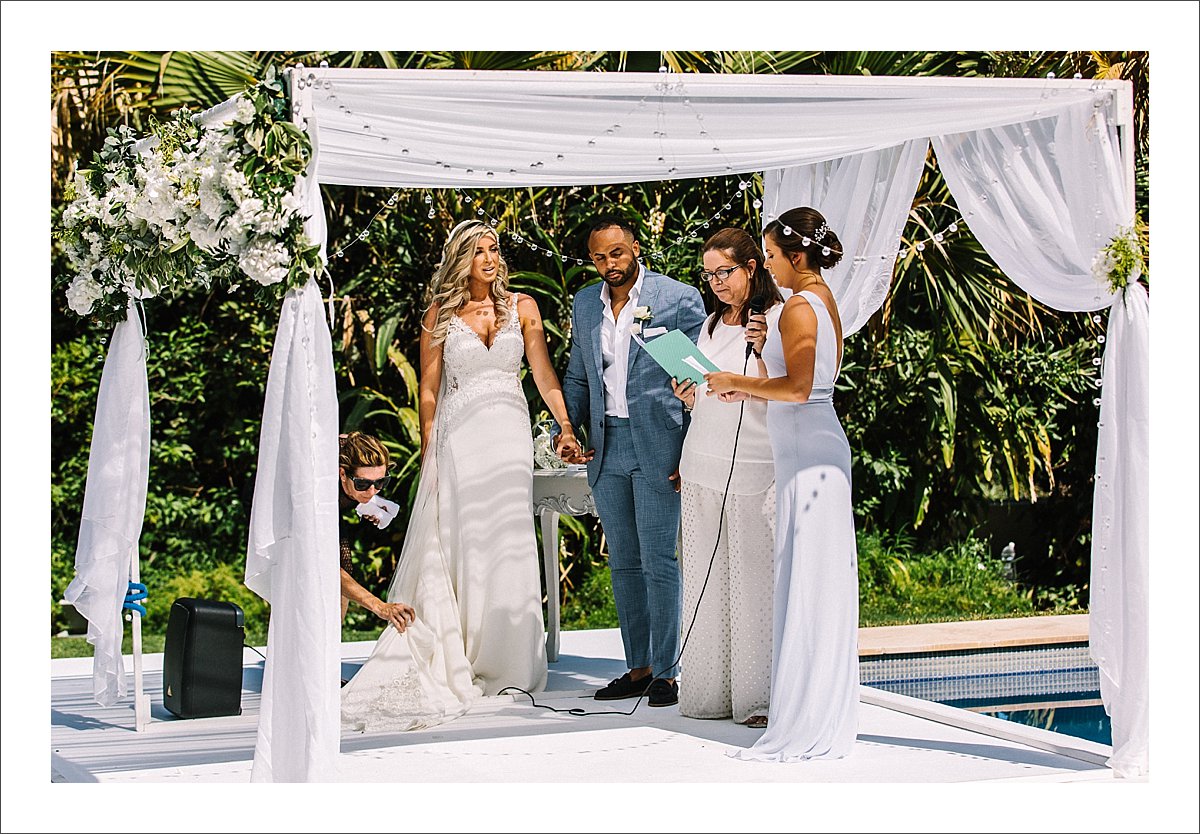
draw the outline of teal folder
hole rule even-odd
[[[698,385],[704,382],[704,373],[721,370],[680,330],[674,329],[647,342],[634,337],[647,353],[672,377],[678,381],[688,378],[692,380]]]

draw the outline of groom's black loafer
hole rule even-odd
[[[648,697],[647,702],[649,707],[664,707],[678,704],[678,683],[656,678],[647,690]]]
[[[630,673],[627,672],[619,678],[612,681],[606,686],[597,691],[594,696],[594,700],[617,700],[640,696],[646,692],[651,680],[649,675],[636,681],[631,678]]]

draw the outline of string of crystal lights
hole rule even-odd
[[[1093,383],[1096,388],[1101,388],[1103,383],[1101,366],[1103,361],[1100,355],[1095,355],[1092,360],[1096,373]],[[1098,353],[1102,353],[1104,349],[1104,345],[1106,341],[1106,337],[1102,332],[1094,338]],[[1104,321],[1103,317],[1098,313],[1092,314],[1092,321],[1097,325],[1102,325]],[[1096,396],[1093,400],[1094,406],[1098,407],[1102,404],[1100,396]],[[1100,424],[1098,421],[1097,425],[1099,428]]]
[[[394,207],[397,203],[400,195],[400,190],[398,189],[389,196],[382,207],[373,214],[361,231],[356,234],[343,246],[329,256],[329,260],[341,257],[344,253],[356,243],[367,239],[371,225],[390,208]]]
[[[674,238],[668,245],[651,250],[643,250],[643,256],[650,260],[664,260],[668,251],[685,242],[698,239],[702,236],[701,231],[723,218],[725,212],[732,208],[735,197],[731,196],[715,213],[697,222]],[[514,242],[553,259],[557,259],[566,264],[585,265],[591,261],[567,255],[536,243],[518,228],[514,228],[510,234]],[[475,204],[475,213],[486,220],[493,228],[500,228],[500,221],[485,210],[478,200],[456,188],[454,191],[460,193],[460,199],[467,205]],[[751,186],[747,180],[741,180],[738,185],[739,194]],[[425,203],[431,203],[432,197],[426,194]],[[430,217],[435,214],[431,209]]]
[[[726,212],[731,210],[737,195],[732,195],[713,214],[697,222],[677,235],[667,245],[643,252],[649,260],[663,260],[671,250],[678,246],[701,238],[703,230],[724,218]],[[964,221],[961,217],[943,226],[924,239],[912,239],[898,251],[897,257],[904,258],[924,251],[931,244],[941,244],[951,235],[959,231]],[[365,241],[374,222],[397,204],[402,188],[392,193],[367,222],[364,227],[331,255],[330,260],[340,257],[358,242]],[[515,242],[546,256],[568,264],[585,265],[588,261],[567,255],[536,243],[518,228],[514,228],[510,235]],[[481,202],[460,188],[453,188],[463,203],[474,208],[476,215],[485,218],[489,225],[499,229],[502,223],[483,207]],[[438,215],[433,206],[433,193],[429,192],[424,195],[424,203],[429,206],[427,217],[433,219]],[[753,186],[749,180],[740,179],[737,186],[738,193],[742,194]],[[852,258],[853,263],[865,263],[869,258],[863,254]],[[755,209],[762,207],[762,200],[756,196],[752,203]],[[822,247],[822,253],[826,255],[838,250],[834,247]],[[880,260],[886,260],[891,256],[885,253],[879,256]],[[790,227],[784,227],[784,234],[792,234]],[[768,214],[764,219],[768,222],[774,217]],[[975,213],[969,210],[965,216],[971,216]],[[812,241],[802,241],[806,247]]]

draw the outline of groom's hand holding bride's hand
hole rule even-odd
[[[594,450],[584,451],[575,436],[573,430],[568,427],[564,426],[564,431],[553,438],[553,449],[560,459],[569,464],[584,464],[591,460],[594,455]]]
[[[402,634],[415,619],[415,610],[409,605],[402,603],[381,603],[374,612],[379,617],[392,625]]]

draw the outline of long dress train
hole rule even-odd
[[[838,371],[838,341],[829,312],[818,295],[806,291],[799,293],[812,305],[818,324],[813,390],[806,403],[769,402],[767,420],[775,463],[777,515],[776,525],[773,648],[769,727],[751,748],[734,752],[734,757],[750,760],[789,761],[817,758],[841,758],[849,753],[856,739],[859,676],[857,646],[858,608],[857,558],[852,505],[849,444],[831,402]],[[771,377],[787,374],[782,344],[776,327],[768,338],[762,353]]]
[[[443,350],[443,383],[429,449],[423,461],[418,492],[396,573],[387,599],[412,604],[418,618],[403,634],[388,626],[365,664],[343,690],[342,725],[359,730],[407,730],[436,725],[465,713],[476,700],[512,685],[534,693],[544,688],[547,671],[538,554],[532,516],[532,440],[528,407],[517,375],[525,348],[513,295],[510,318],[496,335],[490,349],[460,318],[452,318]]]

